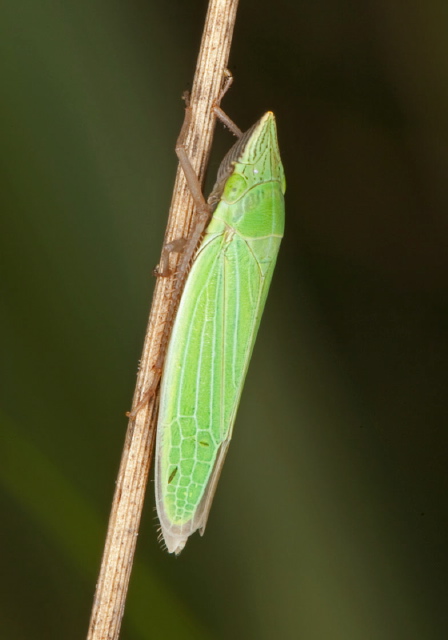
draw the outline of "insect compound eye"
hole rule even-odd
[[[236,173],[231,176],[228,179],[225,186],[222,197],[223,200],[230,204],[236,202],[246,191],[248,187],[247,183],[245,179],[242,175]]]
[[[286,188],[286,181],[283,167],[280,163],[280,176],[281,186],[283,194],[285,194]]]

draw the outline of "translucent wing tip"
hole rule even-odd
[[[188,539],[195,531],[199,530],[200,535],[203,535],[206,523],[208,511],[205,514],[203,509],[199,508],[198,512],[193,519],[181,525],[177,525],[167,522],[163,508],[158,510],[160,525],[160,541],[165,545],[166,549],[169,553],[173,553],[177,555],[184,549]]]
[[[185,546],[189,536],[180,534],[173,534],[163,528],[162,533],[163,539],[165,543],[168,552],[177,555],[183,550]]]
[[[168,552],[178,555],[183,550],[189,537],[198,530],[201,537],[204,533],[213,499],[218,481],[227,452],[230,440],[226,440],[220,445],[215,464],[206,488],[193,518],[181,524],[175,524],[169,520],[165,511],[162,500],[159,495],[160,486],[158,474],[156,474],[156,506],[160,524],[160,541],[164,543]]]

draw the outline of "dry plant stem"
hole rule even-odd
[[[133,559],[153,447],[157,409],[157,395],[153,394],[136,415],[130,419],[116,485],[103,557],[94,600],[87,640],[118,640]],[[238,0],[210,0],[191,96],[191,120],[186,142],[189,158],[196,174],[202,183],[209,156],[215,123],[213,108],[219,101],[224,71],[227,67]],[[157,279],[154,295],[133,402],[133,409],[139,405],[147,390],[155,385],[155,380],[160,374],[160,353],[163,349],[163,338],[165,323],[168,316],[178,263],[180,258],[179,254],[171,254],[170,261],[171,276]],[[194,212],[193,200],[187,187],[183,171],[179,168],[177,173],[165,239],[166,243],[189,236]],[[147,625],[151,625],[151,612],[149,608]]]

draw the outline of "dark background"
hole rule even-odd
[[[269,108],[276,113],[287,180],[287,229],[230,449],[204,539],[195,535],[177,560],[161,550],[157,542],[152,479],[149,487],[121,639],[439,640],[447,636],[447,420],[448,6],[445,0],[241,0],[230,64],[236,80],[222,106],[244,130]],[[0,579],[0,638],[7,640],[73,640],[85,637],[113,491],[154,282],[151,272],[159,256],[176,166],[173,148],[183,117],[181,94],[191,84],[206,8],[205,0],[66,0],[5,0],[0,11],[1,298]],[[210,182],[232,137],[219,127],[209,174]]]

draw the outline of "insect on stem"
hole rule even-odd
[[[177,554],[182,551],[189,536],[197,530],[203,534],[218,481],[232,435],[236,412],[284,230],[284,202],[285,180],[278,145],[275,118],[272,112],[266,112],[231,148],[219,166],[216,182],[206,204],[197,191],[198,184],[181,139],[176,149],[198,211],[198,220],[180,262],[179,278],[174,285],[174,299],[180,301],[170,334],[160,387],[155,460],[156,505],[164,541],[169,552]],[[219,108],[213,110],[235,133],[240,132]],[[211,208],[214,214],[205,230],[203,222]],[[198,248],[196,241],[203,238]],[[190,116],[187,107],[186,122]]]

